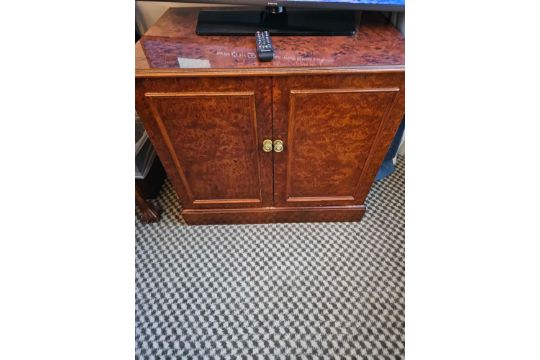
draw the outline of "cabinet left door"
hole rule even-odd
[[[150,138],[185,209],[239,208],[272,206],[272,152],[263,152],[262,147],[263,139],[272,139],[271,78],[193,78],[179,77],[175,78],[145,78],[136,80],[136,107]]]

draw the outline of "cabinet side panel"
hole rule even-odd
[[[172,155],[168,150],[163,140],[158,124],[154,121],[149,101],[144,95],[146,91],[147,80],[141,79],[136,79],[135,103],[137,112],[144,125],[146,131],[167,174],[168,179],[170,180],[183,206],[190,204],[190,198],[176,170]]]
[[[378,171],[391,144],[405,114],[405,80],[404,75],[400,77],[399,89],[401,90],[397,94],[385,117],[378,135],[372,147],[370,154],[358,183],[355,193],[355,197],[363,203],[369,192]]]

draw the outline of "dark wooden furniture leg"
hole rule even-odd
[[[141,216],[140,218],[141,222],[146,223],[151,223],[159,221],[160,217],[159,211],[149,202],[144,198],[140,189],[136,184],[135,188],[135,192],[136,204],[141,212]]]

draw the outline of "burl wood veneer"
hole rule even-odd
[[[196,36],[195,28],[198,9],[169,9],[136,45],[136,102],[137,110],[182,203],[182,216],[188,224],[314,221],[359,221],[365,212],[364,201],[381,163],[404,114],[404,41],[402,35],[380,16],[363,13],[356,36],[347,37],[272,37],[277,56],[272,62],[264,63],[256,61],[254,38],[237,36]],[[263,140],[274,142],[274,151],[263,151]],[[283,142],[283,151],[277,153],[276,140]]]

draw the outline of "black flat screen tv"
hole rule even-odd
[[[197,35],[251,35],[260,30],[267,30],[273,35],[353,35],[356,30],[355,11],[370,11],[403,12],[405,8],[405,0],[187,0],[179,2],[224,4],[237,5],[246,5],[251,8],[236,8],[213,10],[204,10],[200,12],[197,27]]]
[[[223,4],[244,5],[261,6],[279,7],[312,9],[339,9],[375,11],[404,11],[405,1],[403,0],[274,0],[187,0],[184,2],[197,3],[210,3]]]

